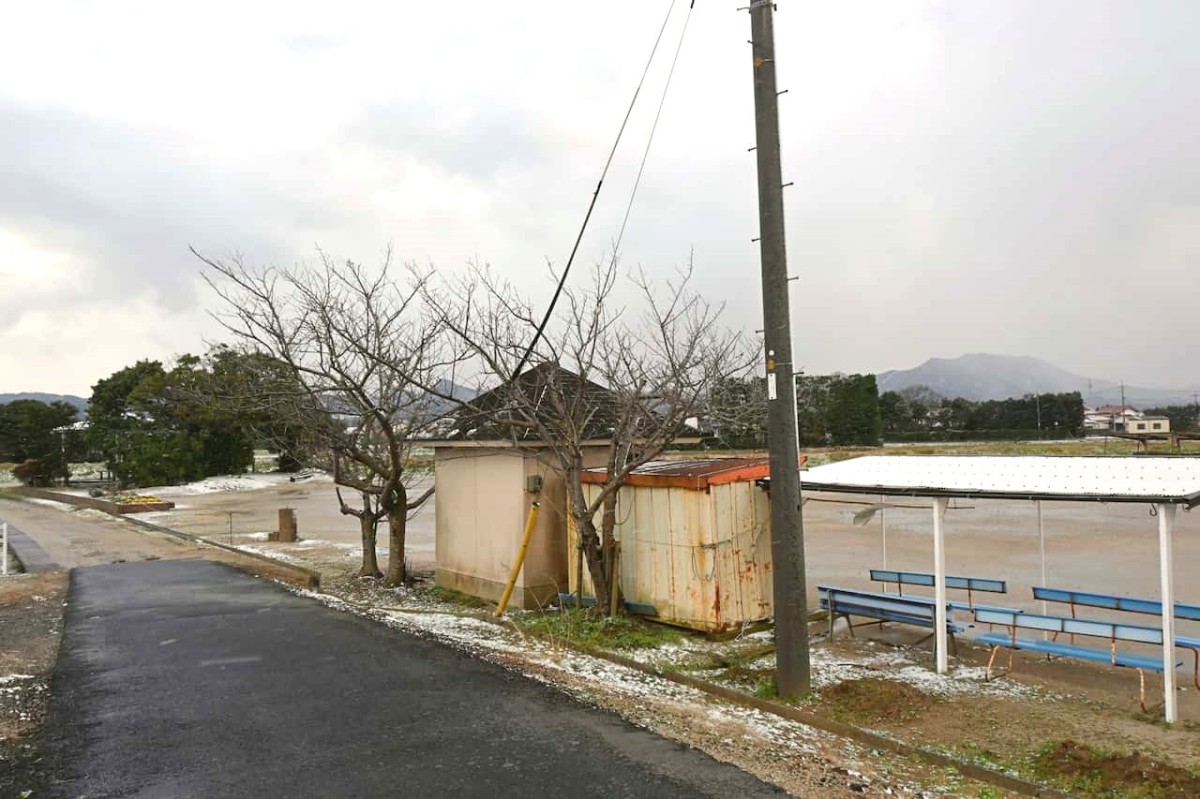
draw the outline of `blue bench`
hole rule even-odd
[[[852,637],[855,625],[851,623],[850,616],[854,616],[873,619],[880,623],[895,622],[933,629],[936,622],[936,608],[934,599],[921,596],[903,595],[828,586],[818,586],[821,607],[829,612],[829,635],[832,640],[835,620],[839,615],[845,618]],[[946,610],[947,626],[952,650],[957,654],[954,634],[964,632],[965,627],[952,619],[953,609],[948,602]]]
[[[1146,711],[1145,694],[1145,670],[1163,672],[1164,666],[1162,658],[1117,651],[1118,641],[1162,646],[1162,631],[1157,628],[1108,622],[984,609],[977,609],[974,614],[977,622],[1006,627],[1008,632],[993,632],[979,636],[974,640],[992,647],[986,673],[990,680],[995,659],[1001,648],[1009,648],[1008,673],[1013,669],[1013,651],[1022,650],[1085,660],[1138,670],[1140,681],[1140,701],[1142,709]],[[1027,630],[1101,638],[1110,642],[1106,650],[1051,640],[1018,637],[1018,630]]]
[[[1076,618],[1076,610],[1078,606],[1113,610],[1162,617],[1162,601],[1117,596],[1064,589],[1056,589],[1036,586],[1032,588],[1034,599],[1070,605],[1071,618]],[[1193,681],[1196,687],[1200,690],[1200,638],[1176,635],[1174,641],[1175,645],[1192,651],[1194,664]],[[1175,603],[1175,618],[1200,622],[1200,606]]]
[[[1007,581],[994,579],[956,576],[945,576],[945,584],[948,589],[963,590],[967,592],[967,603],[951,600],[950,604],[957,610],[969,611],[977,607],[985,607],[998,610],[1011,610],[1003,607],[978,606],[974,602],[974,592],[978,591],[1003,594],[1007,593]],[[902,595],[904,585],[935,588],[935,575],[927,573],[877,569],[870,569],[871,581],[887,584],[896,584],[898,593]]]

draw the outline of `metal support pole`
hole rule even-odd
[[[1045,541],[1045,535],[1042,504],[1041,500],[1035,500],[1038,530],[1040,559],[1040,584],[1043,588],[1048,586]],[[1046,599],[1041,601],[1041,609],[1042,615],[1048,615],[1048,608]]]
[[[1175,688],[1176,684],[1175,643],[1175,627],[1173,573],[1173,529],[1176,511],[1176,505],[1162,503],[1157,505],[1160,546],[1161,591],[1164,679],[1164,718],[1167,723],[1175,723],[1178,719],[1177,700]]]
[[[886,570],[888,566],[887,555],[887,537],[886,514],[886,508],[881,507],[879,511],[879,516],[881,524],[881,532],[882,568]],[[883,505],[886,497],[880,496],[880,504]]]
[[[3,521],[0,525],[2,529],[2,564],[0,564],[0,574],[7,576],[9,572],[8,541],[8,523]]]
[[[768,405],[768,441],[770,458],[773,582],[776,647],[776,684],[780,697],[796,697],[808,694],[811,689],[797,423],[785,238],[773,20],[774,2],[755,0],[750,6],[755,107],[762,286]]]
[[[947,607],[944,532],[944,515],[949,501],[943,497],[935,497],[932,502],[934,529],[935,614],[935,630],[937,673],[944,674],[948,672]]]

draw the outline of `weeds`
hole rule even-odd
[[[465,608],[475,609],[489,607],[493,604],[483,599],[448,588],[432,584],[418,585],[415,590],[422,594],[427,598],[434,601]]]
[[[569,608],[560,610],[530,613],[514,616],[512,620],[515,625],[534,634],[554,639],[561,639],[581,646],[612,649],[635,649],[654,648],[667,644],[680,643],[684,638],[684,633],[674,628],[645,621],[636,617],[621,616],[609,618],[599,617],[590,609]]]

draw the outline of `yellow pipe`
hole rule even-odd
[[[494,615],[497,619],[505,612],[527,552],[532,537],[541,504],[537,501],[533,501],[520,548],[512,568],[510,576]]]

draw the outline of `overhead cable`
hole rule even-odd
[[[637,100],[674,7],[676,0],[671,0],[667,13],[661,26],[640,79],[619,129],[601,174],[582,224],[545,315],[537,329],[534,337],[514,370],[510,380],[515,380],[527,362],[541,337],[551,317],[554,308],[559,298],[592,214],[605,179],[625,129]]]
[[[688,10],[670,68],[666,80],[657,110],[648,138],[641,162],[631,193],[618,235],[613,248],[613,259],[617,258],[637,191],[639,187],[651,147],[683,43],[685,38],[694,4],[694,0]]]

